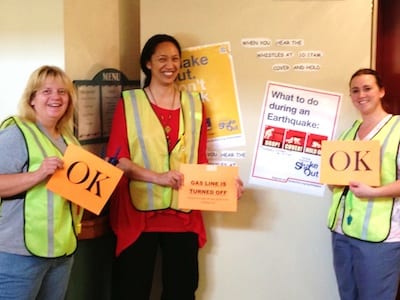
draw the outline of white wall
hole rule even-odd
[[[1,105],[0,116],[1,121],[7,116],[16,112],[17,104],[30,74],[38,67],[44,64],[51,64],[64,68],[64,46],[63,11],[63,1],[45,0],[30,1],[22,0],[0,0],[0,7],[1,14],[0,23],[0,92],[0,101]]]
[[[350,75],[357,67],[369,65],[371,36],[371,4],[369,0],[316,0],[312,1],[266,0],[234,1],[228,0],[154,0],[141,2],[141,34],[142,42],[152,34],[162,31],[176,35],[185,47],[224,41],[231,41],[247,145],[239,149],[246,151],[246,159],[238,161],[242,178],[247,182],[266,81],[271,80],[344,93],[344,98],[338,131],[348,126],[355,115],[347,96],[347,82]],[[331,260],[329,233],[325,224],[330,198],[329,194],[322,198],[248,185],[237,213],[205,213],[209,242],[200,254],[201,276],[198,298],[205,300],[240,300],[244,299],[261,300],[269,299],[284,300],[300,299],[315,300],[338,300]],[[63,1],[45,0],[30,1],[22,0],[0,0],[0,39],[0,119],[14,112],[28,76],[34,69],[43,64],[53,64],[64,67]],[[246,37],[293,38],[304,38],[311,48],[320,48],[326,55],[323,61],[324,70],[316,74],[273,73],[270,69],[271,62],[255,60],[253,54],[240,46],[240,39]]]
[[[371,58],[371,39],[372,1],[364,0],[317,1],[261,0],[238,1],[224,0],[150,0],[141,1],[141,44],[154,33],[167,33],[176,36],[184,47],[195,46],[230,41],[232,46],[232,53],[247,145],[233,150],[245,151],[245,160],[237,160],[242,178],[247,182],[256,138],[266,82],[270,80],[340,93],[344,95],[338,127],[338,132],[350,125],[356,114],[348,98],[348,81],[351,74],[360,67],[369,67]],[[247,190],[240,201],[237,213],[204,213],[208,228],[209,242],[200,254],[200,284],[198,298],[205,300],[241,300],[245,299],[258,300],[272,299],[279,300],[303,299],[310,300],[337,300],[338,296],[331,259],[330,233],[326,226],[326,221],[330,198],[329,192],[323,197],[310,196],[268,188],[251,186],[246,183]],[[256,50],[243,48],[240,42],[242,38],[305,39],[305,50],[322,50],[325,56],[318,62],[322,67],[320,72],[272,72],[271,65],[281,61],[261,60],[255,56]],[[276,46],[264,50],[277,50]]]

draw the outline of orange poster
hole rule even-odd
[[[333,185],[348,185],[350,181],[359,181],[372,186],[380,186],[380,145],[378,140],[370,141],[322,141],[321,154],[321,174],[320,179],[321,183]]]
[[[56,171],[47,183],[47,188],[55,193],[59,194],[69,200],[98,215],[101,211],[111,195],[123,174],[121,170],[104,160],[90,152],[76,145],[69,145],[66,150],[63,158],[64,164],[63,169]]]
[[[220,42],[220,43],[196,46],[182,49],[182,67],[177,79],[180,90],[195,91],[200,92],[204,105],[207,118],[207,123],[208,143],[216,148],[228,148],[232,146],[239,146],[245,144],[245,139],[239,106],[239,102],[230,42]]]
[[[198,164],[182,164],[180,170],[184,175],[184,184],[179,191],[178,206],[182,209],[190,209],[214,211],[227,211],[232,212],[237,210],[237,198],[236,179],[238,176],[238,168],[236,167]]]

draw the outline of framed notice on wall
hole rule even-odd
[[[75,80],[74,83],[76,87],[78,99],[74,119],[74,123],[75,135],[82,145],[104,143],[108,140],[113,115],[116,103],[121,97],[121,91],[129,89],[137,88],[141,85],[139,80],[128,80],[124,74],[120,70],[110,69],[104,69],[97,73],[92,80]]]

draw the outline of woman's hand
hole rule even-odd
[[[244,187],[243,182],[240,177],[237,177],[236,180],[237,195],[237,199],[240,199],[241,197],[244,192]]]
[[[171,170],[171,171],[160,173],[158,177],[157,184],[164,186],[173,188],[173,189],[177,190],[183,185],[183,181],[184,177],[183,174],[177,171]]]
[[[38,177],[38,182],[39,182],[54,174],[57,169],[62,169],[63,167],[63,160],[57,157],[46,157],[42,162],[38,170],[35,172]]]
[[[349,188],[353,193],[353,194],[359,198],[373,198],[377,196],[375,191],[377,190],[375,188],[365,184],[361,182],[351,181],[349,183]]]

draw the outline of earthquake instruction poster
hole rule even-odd
[[[235,146],[240,146],[245,144],[245,140],[241,118],[234,70],[230,44],[229,42],[223,42],[221,43],[187,48],[182,50],[182,67],[177,79],[180,90],[195,91],[200,93],[204,104],[206,113],[209,145],[215,148],[223,148]]]
[[[326,187],[320,182],[321,148],[322,141],[329,140],[333,138],[337,122],[342,96],[341,94],[304,87],[269,81],[267,84],[260,119],[255,148],[250,175],[249,183],[308,194],[322,196]]]

